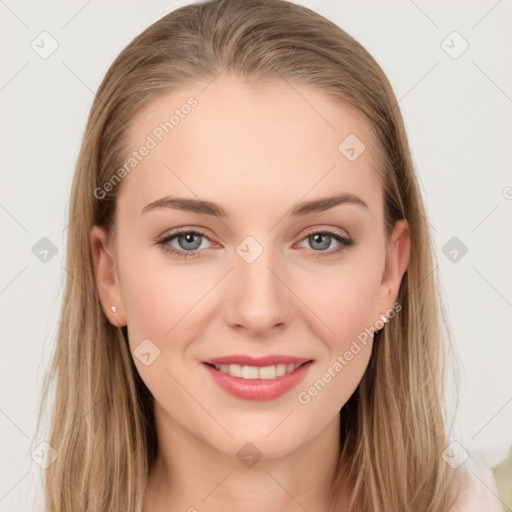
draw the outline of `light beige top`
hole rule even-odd
[[[492,470],[478,464],[470,456],[462,467],[469,483],[464,492],[462,492],[459,500],[450,512],[504,512],[505,508],[500,498],[498,488]]]

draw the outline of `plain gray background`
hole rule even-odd
[[[438,270],[463,372],[455,430],[450,435],[477,460],[490,467],[506,457],[512,444],[512,365],[511,320],[512,314],[511,239],[512,187],[511,159],[512,108],[511,43],[512,2],[508,0],[429,2],[422,0],[370,1],[296,0],[331,19],[361,42],[373,55],[389,77],[400,102],[427,208],[439,264]],[[2,58],[0,81],[1,129],[1,161],[0,216],[2,229],[0,291],[2,337],[0,419],[0,511],[34,510],[40,496],[41,469],[30,457],[41,383],[53,350],[63,283],[68,200],[76,157],[93,95],[111,63],[126,44],[146,27],[175,8],[190,2],[158,1],[93,1],[75,2],[0,0],[0,31]],[[44,236],[54,243],[58,252],[43,263],[32,251]],[[47,51],[53,38],[59,46],[53,54],[44,59],[31,47],[44,37]]]

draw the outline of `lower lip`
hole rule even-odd
[[[269,400],[274,399],[282,395],[296,386],[304,379],[312,363],[311,360],[289,374],[271,379],[246,379],[232,376],[221,372],[206,364],[202,364],[206,369],[216,383],[226,391],[236,397],[249,400]]]

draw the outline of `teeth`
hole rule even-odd
[[[229,371],[225,372],[235,377],[242,377],[242,366],[235,364],[231,365],[228,365],[228,370]]]
[[[281,364],[263,367],[243,366],[236,364],[224,365],[214,365],[215,369],[223,373],[236,377],[247,379],[272,379],[291,373],[302,364]]]
[[[242,368],[242,378],[247,379],[257,379],[259,371],[258,367],[244,366]]]
[[[267,367],[260,367],[257,373],[258,373],[258,377],[261,379],[274,379],[276,376],[276,366],[269,366]]]
[[[277,364],[276,367],[275,375],[278,377],[286,374],[287,366],[286,364]]]

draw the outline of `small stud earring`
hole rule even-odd
[[[115,306],[111,306],[111,310],[112,310],[115,316],[117,315]]]
[[[389,321],[389,319],[384,315],[380,315],[381,320],[385,323],[384,324],[388,323]]]

